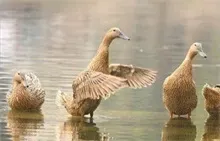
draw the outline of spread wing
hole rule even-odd
[[[126,86],[126,82],[125,84],[126,79],[121,78],[105,74],[100,72],[92,71],[86,71],[82,73],[81,73],[73,83],[72,87],[73,89],[73,97],[76,99],[80,100],[88,98],[94,99],[105,98],[105,99],[109,97],[111,95],[109,94],[114,94],[114,92]]]
[[[110,74],[115,76],[127,79],[127,85],[132,88],[140,88],[149,86],[153,83],[154,83],[156,79],[157,71],[154,71],[149,69],[137,67],[133,67],[132,65],[126,65],[116,64],[112,64],[109,66],[109,70]]]

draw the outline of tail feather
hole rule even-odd
[[[66,96],[67,96],[65,93],[59,90],[58,90],[56,98],[56,105],[60,107],[65,106],[67,102]]]

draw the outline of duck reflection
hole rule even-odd
[[[202,141],[211,141],[217,139],[215,140],[220,140],[220,118],[214,117],[215,116],[210,116],[206,121],[205,126],[205,130],[203,136]]]
[[[60,125],[59,125],[58,129],[58,133],[57,140],[62,141],[60,140],[65,140],[67,141],[72,140],[76,141],[81,140],[93,140],[104,141],[108,141],[109,139],[108,135],[104,133],[100,133],[98,128],[95,123],[87,121],[86,121],[87,119],[84,120],[84,121],[79,118],[73,117],[71,117],[66,121]]]
[[[177,117],[179,118],[174,118],[169,120],[165,125],[162,132],[162,141],[194,141],[196,137],[196,127],[192,122],[190,119],[183,118],[181,117]]]
[[[37,134],[37,129],[39,129],[43,127],[44,125],[44,119],[43,114],[39,111],[32,112],[18,111],[16,111],[12,110],[8,112],[7,117],[7,128],[9,128],[10,129],[13,140],[27,139],[27,138],[36,136]]]

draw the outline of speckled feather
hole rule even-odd
[[[127,80],[127,87],[136,88],[140,88],[147,87],[153,84],[156,80],[157,71],[152,70],[145,68],[135,67],[132,65],[114,64],[110,64],[109,69],[109,73],[112,75],[123,78]]]

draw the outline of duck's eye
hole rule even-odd
[[[25,86],[28,88],[29,86],[30,85]]]
[[[117,30],[114,29],[113,31],[115,32]]]
[[[17,74],[20,75],[20,73]]]
[[[197,44],[193,44],[196,46],[197,46]]]

